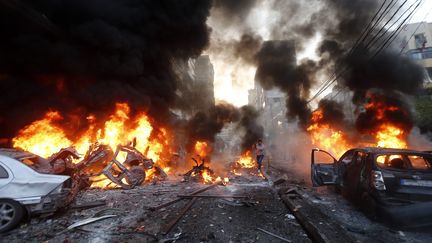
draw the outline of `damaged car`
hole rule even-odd
[[[50,214],[67,204],[71,185],[71,181],[69,176],[49,174],[46,173],[49,161],[31,153],[14,149],[0,149],[0,232],[4,232],[17,226],[26,215],[43,214]]]
[[[418,227],[432,224],[432,153],[405,149],[373,148],[354,148],[344,153],[339,160],[326,151],[318,149],[313,149],[311,155],[311,177],[313,186],[333,185],[345,196],[356,203],[370,216],[381,219],[393,225],[408,227]]]

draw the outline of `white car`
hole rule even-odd
[[[71,185],[71,181],[69,176],[46,174],[40,172],[46,171],[47,160],[31,153],[14,149],[0,149],[0,232],[4,232],[13,228],[18,225],[25,215],[41,214],[54,212],[60,207],[64,206]]]

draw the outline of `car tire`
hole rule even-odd
[[[129,170],[132,175],[133,178],[131,178],[127,177],[126,180],[129,185],[133,185],[136,186],[140,185],[144,182],[146,175],[144,168],[141,166],[132,166]]]
[[[25,210],[20,203],[10,199],[0,199],[0,233],[5,232],[17,226],[25,215]]]

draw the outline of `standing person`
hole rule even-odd
[[[258,172],[262,171],[261,170],[262,162],[264,158],[264,151],[265,147],[260,138],[254,146],[256,158],[258,166]]]

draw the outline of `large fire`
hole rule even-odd
[[[319,109],[312,113],[311,124],[307,129],[310,134],[312,142],[314,145],[331,153],[337,156],[340,156],[347,150],[351,147],[344,135],[344,133],[340,130],[333,128],[331,124],[323,122],[323,111]]]
[[[171,171],[169,167],[165,166],[162,157],[170,155],[170,137],[166,128],[160,128],[155,132],[150,119],[145,113],[140,113],[132,120],[130,116],[130,108],[128,104],[124,103],[117,103],[114,112],[106,121],[102,122],[103,126],[99,128],[95,127],[96,118],[91,115],[87,117],[90,125],[83,134],[74,138],[68,138],[66,131],[56,124],[63,119],[59,112],[55,111],[48,111],[43,118],[34,122],[20,130],[18,134],[12,141],[14,147],[29,151],[42,157],[48,157],[62,148],[74,146],[80,154],[85,154],[91,144],[96,142],[110,146],[112,150],[116,149],[117,145],[121,144],[125,145],[136,138],[136,149],[162,167],[165,172]],[[127,154],[119,154],[120,159],[124,159]],[[105,182],[99,184],[103,186]]]
[[[167,130],[160,127],[158,136],[151,137],[153,129],[153,127],[147,115],[143,113],[140,114],[133,120],[129,117],[130,109],[127,103],[117,103],[115,111],[104,124],[103,128],[95,129],[93,124],[95,121],[94,115],[86,118],[91,121],[89,128],[80,136],[73,141],[67,137],[63,129],[54,123],[63,117],[56,111],[47,112],[44,118],[38,120],[23,128],[12,141],[14,146],[36,154],[43,157],[47,157],[65,147],[74,146],[80,154],[85,154],[89,145],[95,142],[108,145],[115,151],[117,145],[121,144],[125,144],[131,141],[135,138],[137,142],[136,147],[139,151],[147,153],[146,156],[157,162],[160,160],[161,156],[169,146]]]
[[[374,123],[379,125],[375,127],[372,133],[376,141],[376,146],[386,148],[407,148],[407,133],[410,131],[404,131],[409,129],[409,126],[404,126],[403,122],[400,121],[396,123],[391,119],[389,117],[397,116],[408,117],[407,111],[400,107],[393,105],[386,104],[385,100],[381,100],[379,96],[371,94],[371,101],[365,105],[365,110],[371,114],[374,114]]]
[[[375,137],[377,141],[377,145],[378,147],[389,148],[407,148],[406,137],[405,133],[402,129],[398,128],[397,127],[390,124],[383,124],[377,132],[376,131]]]
[[[362,143],[363,145],[386,148],[408,148],[407,140],[408,128],[404,128],[403,124],[399,121],[398,123],[389,118],[396,113],[400,115],[407,116],[406,111],[399,107],[392,105],[388,105],[377,97],[373,97],[364,107],[364,114],[367,114],[368,120],[372,125],[368,126],[361,134],[365,135],[364,133],[372,138],[375,142]],[[358,146],[347,138],[343,130],[338,129],[332,124],[326,122],[322,108],[319,108],[313,112],[311,118],[311,123],[307,129],[310,135],[313,145],[329,152],[337,156],[341,156],[344,152],[353,147]]]
[[[68,139],[62,129],[54,125],[55,122],[62,119],[62,117],[59,112],[55,111],[50,111],[45,114],[43,119],[35,121],[20,131],[17,137],[13,138],[12,142],[14,147],[18,147],[44,157],[47,157],[57,152],[62,148],[67,147],[72,145],[72,141]]]

